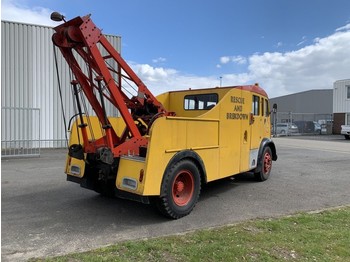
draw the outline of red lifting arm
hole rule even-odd
[[[151,125],[151,119],[159,115],[167,115],[169,114],[163,106],[153,95],[130,67],[91,20],[89,15],[82,17],[77,17],[54,28],[55,32],[52,38],[54,44],[59,48],[76,78],[72,83],[77,90],[76,84],[80,86],[96,114],[105,130],[105,136],[96,141],[88,142],[85,127],[82,122],[80,126],[82,131],[84,140],[84,151],[88,153],[94,153],[100,147],[107,147],[111,149],[115,158],[130,151],[138,154],[140,146],[147,146],[147,139],[143,137],[144,131],[139,129],[134,120],[141,119],[147,125]],[[127,127],[122,134],[118,136],[110,124],[106,116],[104,105],[104,99],[106,99],[118,109]],[[126,78],[137,87],[137,95],[129,98],[122,89],[122,78]],[[82,69],[77,61],[79,55],[87,65],[87,69]],[[112,69],[110,60],[117,66]],[[112,75],[117,75],[117,81]],[[102,55],[100,50],[103,50],[104,55]],[[95,96],[99,93],[99,99]]]

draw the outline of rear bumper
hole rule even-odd
[[[142,196],[128,192],[120,190],[116,188],[114,190],[114,196],[119,198],[126,199],[146,204],[150,204],[150,201],[148,196]],[[95,191],[101,193],[96,186],[96,183],[84,177],[81,178],[69,175],[67,175],[67,181],[74,182],[80,184],[81,187]]]

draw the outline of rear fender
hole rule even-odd
[[[206,183],[207,181],[207,176],[205,166],[203,161],[201,158],[195,151],[191,150],[184,150],[178,152],[172,157],[167,165],[166,170],[165,168],[164,174],[166,174],[174,164],[182,160],[183,159],[188,159],[194,162],[197,166],[200,172],[202,182]]]

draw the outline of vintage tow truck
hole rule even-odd
[[[273,161],[277,160],[276,146],[270,138],[270,113],[268,95],[258,84],[243,86],[220,87],[167,92],[155,97],[95,25],[89,15],[75,18],[66,22],[63,16],[55,11],[50,17],[56,21],[65,21],[60,25],[54,28],[55,32],[52,37],[54,45],[58,47],[68,64],[75,78],[71,80],[71,86],[75,97],[76,119],[70,130],[69,148],[66,163],[65,171],[68,181],[79,183],[82,187],[97,191],[102,194],[122,197],[136,200],[146,203],[154,203],[165,216],[175,219],[188,215],[192,211],[198,200],[202,184],[248,171],[253,172],[258,181],[264,181],[269,177]],[[120,117],[108,117],[105,108],[106,101],[116,107],[120,113]],[[126,93],[123,85],[126,81],[136,86],[136,94],[132,96]],[[82,99],[91,105],[94,115],[83,112]],[[78,57],[85,62],[83,69],[78,62]]]

